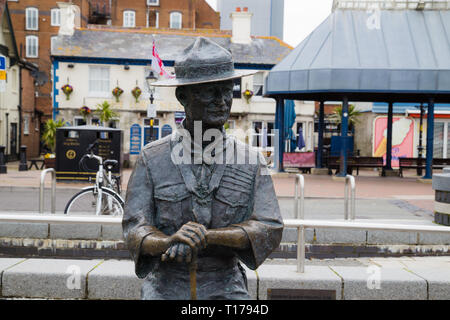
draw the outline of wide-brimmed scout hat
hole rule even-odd
[[[174,64],[176,78],[157,81],[151,84],[154,86],[166,87],[176,86],[180,86],[219,81],[228,80],[250,75],[255,74],[257,71],[241,70],[235,70],[232,55],[230,52],[216,43],[204,37],[198,37],[193,44],[186,48]]]

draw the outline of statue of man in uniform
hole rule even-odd
[[[271,177],[267,173],[267,168],[262,155],[249,146],[225,134],[223,127],[230,115],[233,93],[233,80],[252,73],[234,70],[231,53],[208,39],[199,36],[192,45],[185,49],[182,56],[175,63],[176,79],[162,80],[154,83],[155,86],[175,86],[177,99],[185,109],[186,117],[181,128],[177,129],[172,135],[146,145],[140,154],[128,184],[123,223],[124,236],[134,262],[137,276],[145,279],[142,289],[142,299],[249,299],[245,271],[239,260],[252,270],[256,269],[280,243],[283,228],[283,224]]]

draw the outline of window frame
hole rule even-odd
[[[39,37],[35,35],[27,35],[25,38],[25,49],[26,53],[25,54],[27,58],[38,58],[39,56]],[[36,54],[34,55],[30,54],[30,50],[31,46],[29,44],[29,39],[35,39],[36,41]]]
[[[90,97],[110,98],[111,94],[111,88],[110,90],[111,85],[110,68],[109,66],[97,65],[89,65],[89,75],[88,92]],[[96,91],[92,89],[92,82],[94,81],[102,81],[106,82],[107,80],[107,86],[108,88],[103,91]],[[109,71],[108,72],[108,79],[100,77],[97,79],[98,78],[93,79],[92,77],[94,68],[95,69],[100,69]],[[100,86],[102,86],[106,83],[102,83],[102,85]]]
[[[148,0],[146,2],[148,7],[149,6],[159,6],[159,0],[154,0],[157,2],[155,3],[150,2],[150,0]]]
[[[51,11],[51,15],[50,13],[51,19],[51,26],[53,26],[57,27],[61,26],[61,12],[60,8],[53,8],[49,11]],[[58,17],[57,19],[53,19],[55,18],[55,11],[56,13],[56,17]],[[59,20],[57,21],[55,23],[55,20]]]
[[[174,29],[178,30],[182,29],[183,25],[182,24],[182,13],[178,11],[173,11],[175,12],[171,12],[169,18],[169,27],[170,29]],[[173,21],[174,21],[173,17],[177,15],[179,15],[180,19],[180,27],[178,28],[173,27]]]
[[[136,12],[133,10],[124,10],[123,13],[123,25],[121,26],[128,28],[135,28],[136,26]],[[132,26],[130,25],[126,25],[126,22],[130,22],[129,21],[130,16],[127,17],[129,18],[126,18],[127,15],[131,15],[129,14],[132,14],[133,20],[132,19],[133,24]]]
[[[30,125],[30,118],[31,118],[29,114],[24,114],[23,117],[23,135],[29,135],[30,133],[29,127]]]
[[[27,7],[25,10],[25,30],[32,30],[36,31],[39,30],[39,9],[35,7]],[[34,27],[29,25],[29,19],[31,19],[32,18],[28,16],[31,12],[35,12],[36,14],[36,26]]]

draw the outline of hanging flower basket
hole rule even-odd
[[[119,87],[117,87],[113,89],[112,93],[115,98],[116,98],[116,102],[119,102],[119,97],[123,94],[124,90]]]
[[[253,95],[254,94],[253,91],[252,91],[248,89],[246,89],[243,93],[243,97],[245,98],[247,103],[249,103],[249,102]]]
[[[86,117],[91,114],[91,109],[89,107],[85,106],[84,106],[82,107],[81,107],[79,111],[80,115],[82,115],[84,119],[85,121],[86,119]]]
[[[61,88],[61,89],[66,96],[66,100],[69,100],[70,99],[70,95],[73,91],[73,87],[71,85],[67,84],[62,87]]]
[[[141,97],[142,91],[139,87],[135,87],[131,92],[136,101],[137,104],[139,101],[139,100],[140,95]]]

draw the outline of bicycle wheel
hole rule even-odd
[[[94,187],[90,187],[81,191],[73,196],[68,202],[64,211],[65,214],[87,214],[96,215],[96,206],[98,197],[98,193]],[[106,189],[102,189],[102,195],[100,213],[102,215],[123,215],[123,206],[124,204],[121,198],[115,193],[111,191]]]

